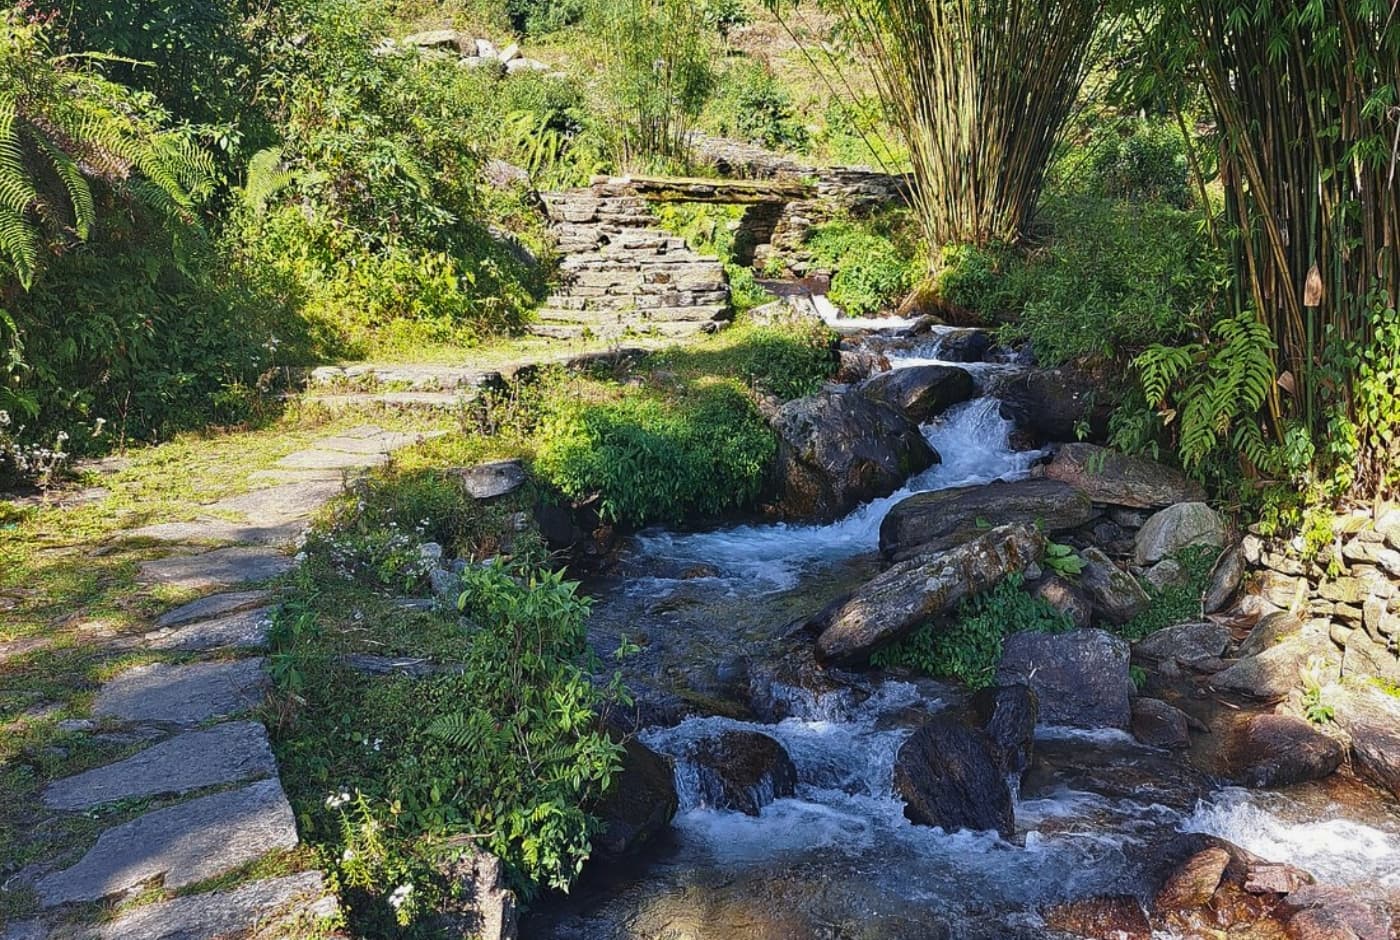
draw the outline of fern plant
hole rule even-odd
[[[197,202],[211,190],[215,172],[212,158],[184,131],[165,128],[165,116],[150,98],[104,78],[93,66],[101,57],[54,54],[46,27],[25,20],[12,8],[0,23],[0,272],[13,276],[25,290],[31,286],[46,251],[58,251],[87,238],[97,218],[92,183],[100,182],[120,195],[191,223]]]

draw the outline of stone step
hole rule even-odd
[[[656,338],[683,338],[713,331],[726,325],[723,321],[696,322],[692,321],[631,321],[613,324],[589,324],[563,321],[536,322],[528,328],[532,335],[562,340],[572,340],[590,336],[595,338],[610,339],[633,338],[637,339]]]
[[[44,790],[42,800],[45,806],[58,810],[79,811],[115,801],[184,793],[214,785],[238,783],[273,776],[277,769],[264,727],[258,722],[244,721],[222,724],[205,731],[195,731],[179,734],[121,761],[54,782]]]
[[[142,583],[191,590],[205,590],[222,588],[241,584],[267,581],[288,573],[293,566],[292,559],[265,548],[247,548],[235,547],[194,554],[175,555],[141,563],[138,578]]]
[[[155,630],[147,633],[144,638],[143,646],[150,649],[190,652],[230,649],[261,649],[266,647],[268,635],[272,623],[273,607],[263,607],[236,612],[212,619],[190,623],[182,626]]]
[[[426,363],[387,364],[383,363],[355,363],[344,365],[322,366],[311,370],[307,377],[307,383],[312,386],[372,385],[391,385],[412,391],[446,391],[483,387],[501,382],[500,373],[493,370],[484,370],[465,365],[457,366],[448,364]]]
[[[160,629],[170,628],[197,621],[234,613],[254,607],[266,605],[271,596],[267,591],[255,590],[210,595],[177,607],[164,614],[156,620],[155,626]]]
[[[400,392],[313,393],[293,396],[296,400],[321,407],[333,412],[381,409],[400,411],[424,410],[433,411],[452,411],[475,399],[475,394],[461,391],[415,392]]]
[[[132,667],[101,686],[94,699],[93,715],[127,722],[191,725],[248,711],[262,702],[265,682],[262,658],[178,665],[155,663]]]
[[[336,918],[339,908],[335,897],[327,891],[322,874],[316,870],[248,883],[228,890],[186,896],[139,907],[98,928],[92,940],[192,940],[210,938],[242,937],[257,929],[257,936],[289,936],[279,926],[311,932],[318,921]]]
[[[145,539],[174,544],[234,545],[279,546],[294,542],[307,526],[304,522],[296,521],[268,525],[230,522],[219,519],[205,518],[191,521],[155,524],[123,533],[125,537]]]
[[[229,872],[275,851],[291,850],[298,842],[294,815],[278,780],[271,779],[150,812],[102,833],[95,844],[76,865],[41,878],[36,886],[42,907],[49,908],[68,903],[94,901],[124,893],[162,875],[166,890],[179,889]]]

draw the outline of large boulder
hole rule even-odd
[[[973,378],[966,370],[950,366],[926,365],[889,371],[872,377],[860,385],[859,390],[863,395],[894,408],[916,423],[925,423],[948,408],[972,398],[975,390]]]
[[[1344,756],[1344,748],[1338,741],[1320,732],[1307,722],[1291,716],[1278,714],[1260,714],[1245,720],[1236,730],[1233,738],[1230,757],[1233,775],[1246,786],[1260,788],[1280,787],[1328,776],[1340,766]]]
[[[938,455],[924,438],[917,425],[890,406],[850,390],[831,390],[784,404],[770,421],[780,441],[776,469],[779,507],[790,517],[832,522],[865,502],[892,494],[910,476],[938,462]]]
[[[602,857],[617,858],[638,849],[668,827],[678,808],[678,802],[671,763],[633,738],[624,741],[624,753],[621,770],[602,799],[591,810],[602,823],[601,831],[593,837],[593,849]]]
[[[1353,764],[1359,772],[1400,799],[1400,698],[1372,685],[1351,682],[1327,687],[1322,691],[1322,700],[1334,709],[1334,722],[1350,737]]]
[[[921,624],[954,609],[963,599],[991,588],[1009,574],[1017,573],[1044,557],[1045,537],[1028,526],[1006,526],[991,530],[942,554],[920,556],[895,565],[859,588],[853,595],[826,608],[809,625],[819,631],[818,654],[827,660],[858,661],[877,648],[902,637]]]
[[[1131,721],[1131,700],[1136,691],[1129,675],[1130,648],[1125,641],[1102,630],[1091,629],[1056,635],[1022,633],[1006,638],[1003,657],[995,678],[999,685],[1024,684],[1034,691],[1040,706],[1040,720],[1045,723],[1088,728],[1128,728]]]
[[[973,328],[948,330],[939,335],[936,342],[936,354],[934,358],[948,362],[979,362],[985,359],[993,344],[991,333],[986,330]]]
[[[1338,658],[1324,623],[1301,623],[1286,615],[1266,617],[1255,628],[1240,649],[1241,658],[1212,677],[1211,684],[1216,688],[1231,691],[1266,701],[1281,700],[1300,684],[1300,670],[1315,662],[1320,665],[1320,678],[1323,682],[1340,676]]]
[[[992,747],[986,735],[947,716],[939,715],[920,727],[900,748],[894,765],[894,790],[906,803],[905,816],[917,824],[940,827],[948,831],[963,829],[994,830],[1007,837],[1014,830],[1013,802],[1006,778],[994,755]]]
[[[1098,548],[1087,548],[1080,553],[1085,564],[1080,576],[1080,586],[1093,605],[1096,614],[1102,619],[1114,624],[1124,624],[1145,611],[1150,605],[1151,601],[1145,590],[1131,575],[1117,566]]]
[[[1203,502],[1188,502],[1173,505],[1154,514],[1137,533],[1134,545],[1134,561],[1140,566],[1153,565],[1176,554],[1187,547],[1199,545],[1223,548],[1227,535],[1225,521],[1212,509]]]
[[[1173,660],[1184,663],[1217,658],[1223,653],[1232,638],[1229,629],[1213,622],[1205,622],[1177,624],[1157,630],[1134,644],[1133,651],[1135,656],[1158,662]]]
[[[1189,743],[1189,724],[1187,716],[1178,708],[1158,699],[1138,697],[1131,702],[1131,732],[1138,741],[1152,747],[1172,749],[1188,747]]]
[[[1045,470],[1045,477],[1067,483],[1087,493],[1095,503],[1136,508],[1161,508],[1183,502],[1200,502],[1205,496],[1203,488],[1176,470],[1146,458],[1125,455],[1113,450],[1085,443],[1073,443],[1061,447]]]
[[[1102,396],[1102,391],[1091,378],[1064,368],[1048,370],[1036,369],[993,375],[989,392],[1002,402],[1002,414],[1041,442],[1069,441],[1077,438],[1079,430],[1087,425],[1091,438],[1102,439],[1106,433],[1112,403]]]
[[[1090,940],[1152,940],[1153,932],[1141,902],[1131,895],[1114,895],[1080,899],[1055,905],[1042,912],[1046,927],[1061,933]]]
[[[698,742],[686,758],[698,769],[702,800],[713,808],[735,810],[751,816],[757,816],[762,808],[776,799],[792,796],[797,780],[796,768],[787,752],[777,740],[758,732],[733,730]]]
[[[1362,678],[1371,677],[1379,678],[1389,683],[1400,683],[1400,654],[1396,651],[1393,642],[1384,644],[1376,641],[1364,630],[1353,630],[1346,641],[1341,673],[1345,676]]]
[[[887,513],[880,527],[880,550],[889,559],[901,561],[919,554],[942,551],[967,541],[986,531],[987,527],[1016,524],[1033,526],[1050,533],[1074,529],[1090,521],[1095,512],[1088,498],[1071,487],[1055,481],[1030,479],[1014,482],[1000,482],[919,493],[902,500]]]
[[[1036,582],[1030,589],[1032,595],[1069,618],[1075,628],[1084,628],[1091,625],[1093,614],[1093,604],[1079,587],[1064,578],[1054,575],[1049,575]]]
[[[984,731],[1002,774],[1019,776],[1029,765],[1033,756],[1035,727],[1038,721],[1039,707],[1035,693],[1026,685],[1013,685],[981,690],[969,702],[970,715],[977,727]]]

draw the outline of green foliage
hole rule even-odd
[[[1008,294],[1008,281],[1005,275],[1007,264],[1015,259],[1008,248],[996,246],[981,248],[971,245],[944,245],[940,251],[938,267],[933,280],[933,287],[939,300],[951,308],[971,314],[973,319],[984,322],[995,322],[1017,299]]]
[[[749,507],[757,500],[776,447],[772,434],[750,401],[735,384],[721,382],[666,397],[651,391],[630,391],[613,400],[601,402],[561,401],[541,425],[535,471],[572,500],[598,499],[598,511],[605,520],[638,526],[651,522],[677,522]]]
[[[802,149],[808,141],[806,127],[794,113],[791,96],[770,68],[761,63],[746,62],[730,68],[721,79],[716,93],[705,115],[706,126],[721,136],[730,137],[772,149],[793,151]]]
[[[991,686],[1002,656],[1005,637],[1021,632],[1061,633],[1070,631],[1074,627],[1068,616],[1026,592],[1020,575],[1010,575],[990,590],[963,602],[950,623],[926,623],[908,636],[871,654],[871,664],[882,668],[909,667],[930,675],[958,679],[974,689]]]
[[[830,299],[850,317],[867,316],[886,310],[902,301],[914,285],[921,266],[908,243],[893,237],[890,231],[881,232],[878,225],[843,222],[830,222],[813,227],[805,243],[818,265],[834,272],[829,293]]]
[[[586,0],[506,0],[505,8],[511,24],[518,31],[534,36],[544,35],[578,23],[583,17],[586,7]]]
[[[1129,665],[1129,677],[1136,689],[1140,692],[1146,685],[1148,678],[1147,672],[1143,667],[1135,665]]]
[[[1084,561],[1074,550],[1072,546],[1049,541],[1042,563],[1050,571],[1062,577],[1073,579],[1082,573],[1086,565]]]
[[[735,28],[750,23],[750,16],[742,0],[700,0],[701,15],[706,26],[725,37]]]
[[[832,376],[838,363],[837,335],[824,324],[811,318],[801,317],[757,323],[741,317],[729,328],[703,346],[663,351],[651,357],[651,365],[660,370],[680,369],[689,375],[728,377],[766,394],[775,395],[784,401],[813,394]]]
[[[1190,202],[1189,176],[1185,146],[1179,129],[1166,123],[1136,118],[1106,121],[1096,127],[1080,151],[1074,152],[1065,161],[1084,174],[1059,181],[1056,190],[1138,203],[1158,203],[1185,210]],[[1056,172],[1065,173],[1065,167],[1058,167]]]
[[[1208,546],[1192,546],[1184,549],[1175,556],[1175,560],[1182,565],[1184,575],[1179,584],[1169,585],[1159,589],[1148,586],[1146,590],[1151,601],[1149,608],[1127,623],[1118,628],[1121,635],[1130,640],[1140,639],[1168,626],[1199,620],[1202,616],[1201,600],[1209,584],[1210,575],[1219,554],[1219,550]]]

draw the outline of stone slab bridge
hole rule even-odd
[[[731,318],[729,281],[720,261],[692,250],[681,237],[659,228],[649,205],[668,203],[709,203],[747,206],[736,234],[736,259],[743,264],[760,263],[772,252],[781,252],[795,276],[813,273],[801,246],[812,224],[842,215],[864,216],[882,207],[907,201],[908,178],[857,168],[818,168],[739,143],[711,137],[691,141],[697,153],[728,175],[724,179],[640,176],[598,178],[588,187],[540,193],[561,260],[561,283],[539,314],[534,333],[566,339],[584,335],[615,337],[631,334],[678,336],[717,330]]]

